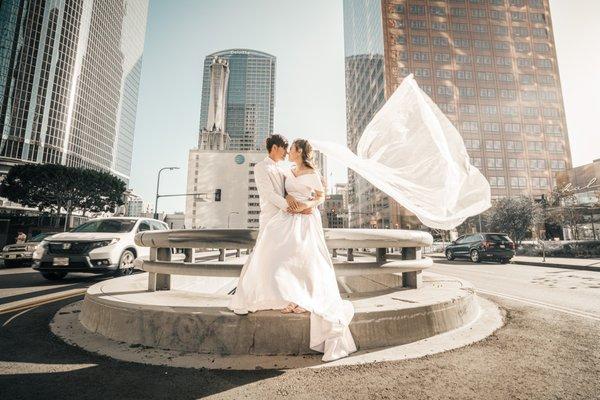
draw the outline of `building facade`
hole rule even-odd
[[[197,194],[186,198],[185,226],[192,229],[215,228],[258,228],[260,211],[259,198],[254,176],[254,166],[268,155],[265,151],[250,151],[220,150],[216,151],[192,149],[189,153],[188,166],[187,193]]]
[[[38,163],[53,163],[109,171],[128,182],[130,174],[137,101],[149,0],[49,0],[45,1],[3,0],[0,4],[0,25],[2,29],[0,48],[0,173],[5,173],[14,164],[31,162]]]
[[[227,62],[228,82],[220,86],[226,89],[224,116],[225,120],[224,130],[228,135],[230,140],[227,147],[231,150],[263,150],[266,137],[273,132],[274,101],[275,95],[275,76],[276,58],[272,55],[254,50],[244,49],[232,49],[218,52],[208,55],[205,59],[204,66],[201,107],[200,130],[210,128],[210,115],[221,116],[217,109],[211,110],[211,105],[215,105],[219,102],[211,102],[211,93],[219,93],[213,89],[219,86],[218,78],[222,83],[224,75],[211,73],[211,68],[216,60],[222,60]]]
[[[434,101],[461,133],[473,164],[482,171],[490,183],[493,197],[524,195],[538,198],[556,188],[555,172],[571,168],[571,158],[548,0],[453,0],[443,1],[389,0],[344,0],[348,145],[354,149],[362,132],[374,114],[408,74],[413,73],[420,86]],[[380,227],[405,227],[416,223],[402,208],[353,174],[349,174],[349,200],[351,210],[374,215]],[[351,226],[362,226],[360,215],[351,215]]]

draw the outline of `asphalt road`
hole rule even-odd
[[[82,295],[0,314],[0,399],[161,399],[232,398],[375,399],[598,399],[600,391],[600,273],[525,266],[443,261],[432,267],[433,272],[469,279],[484,296],[496,302],[507,311],[507,325],[485,340],[467,347],[416,360],[314,370],[276,371],[225,371],[193,370],[134,364],[101,357],[64,344],[49,332],[48,325],[53,316],[63,305],[82,299]],[[106,277],[75,275],[59,283],[49,283],[29,268],[0,269],[0,308],[17,302],[84,288]]]

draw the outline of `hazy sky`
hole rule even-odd
[[[148,19],[138,107],[131,181],[130,186],[148,202],[153,204],[156,187],[156,173],[161,166],[179,166],[180,170],[162,172],[161,194],[186,193],[187,157],[189,149],[197,145],[203,61],[205,56],[215,51],[231,48],[249,48],[267,52],[277,57],[275,114],[274,130],[292,139],[298,137],[326,139],[345,143],[345,104],[342,0],[336,0],[183,0],[151,0]],[[596,17],[600,14],[600,0],[550,0],[574,165],[584,164],[600,157],[599,131],[591,119],[600,113],[600,46],[597,42],[600,32]],[[182,198],[161,198],[159,211],[184,211],[186,201]],[[332,165],[333,181],[345,181],[345,171],[340,166]]]

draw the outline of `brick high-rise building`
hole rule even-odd
[[[344,0],[348,144],[354,150],[362,132],[374,114],[408,74],[413,73],[420,86],[435,102],[461,132],[473,164],[481,170],[490,182],[493,198],[518,195],[538,197],[556,187],[555,172],[571,168],[571,158],[548,0],[419,0]],[[364,226],[372,214],[380,227],[405,227],[417,223],[401,207],[355,174],[349,173],[349,201],[352,212],[350,226]]]

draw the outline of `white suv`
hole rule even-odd
[[[170,228],[164,223],[155,219],[139,218],[116,217],[108,218],[92,219],[67,232],[54,235],[50,238],[41,242],[34,252],[32,267],[40,272],[47,280],[58,280],[64,278],[68,272],[76,272],[101,273],[114,272],[115,276],[128,275],[133,272],[133,262],[135,258],[149,255],[149,248],[137,246],[134,242],[135,235],[139,232],[151,230],[166,230]]]

